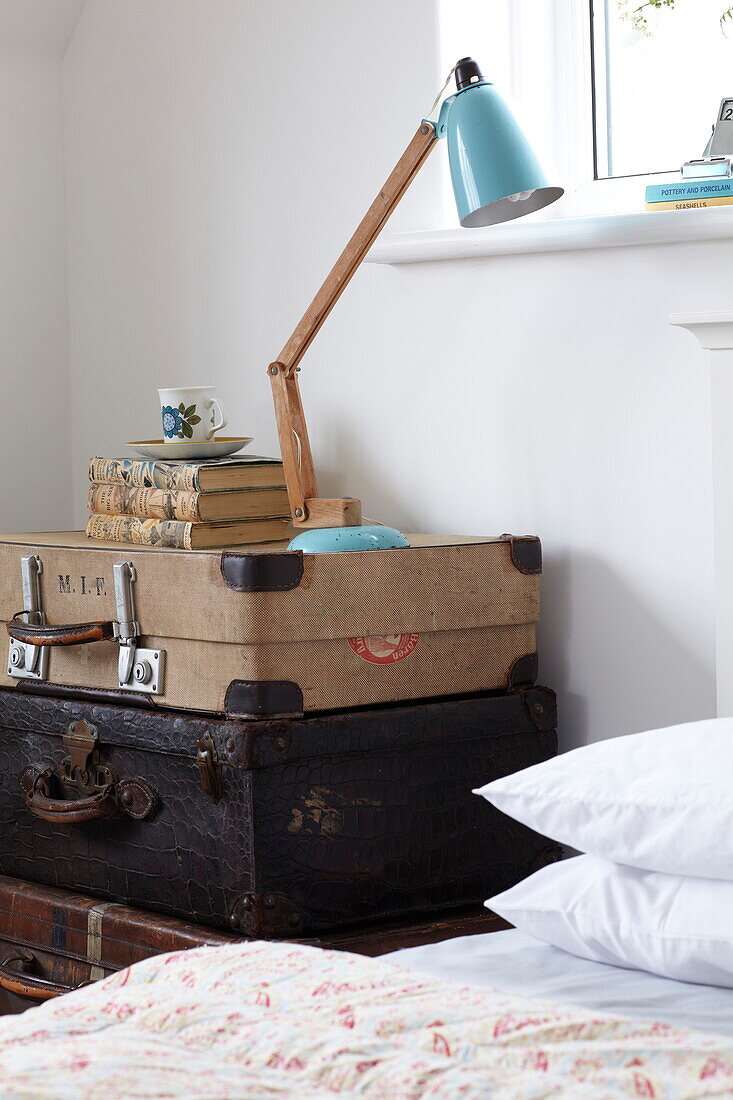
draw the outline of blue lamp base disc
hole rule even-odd
[[[379,525],[363,525],[357,526],[334,528],[315,528],[302,531],[289,543],[288,550],[300,550],[305,554],[356,550],[360,551],[376,549],[405,548],[410,545],[405,535],[393,528]]]

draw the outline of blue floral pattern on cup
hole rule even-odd
[[[161,410],[162,414],[162,423],[164,435],[169,438],[177,437],[181,430],[182,424],[182,419],[178,410],[168,406],[163,406]]]
[[[176,437],[180,439],[191,438],[193,434],[192,427],[200,422],[200,418],[196,413],[196,404],[186,407],[181,403],[177,408],[167,405],[161,407],[163,433],[168,439]]]

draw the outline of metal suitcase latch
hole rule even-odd
[[[117,773],[110,767],[100,763],[98,748],[98,733],[95,726],[81,720],[71,723],[63,737],[63,744],[69,754],[59,767],[58,774],[63,783],[81,795],[89,796],[101,792],[108,786],[118,781]]]
[[[49,650],[45,647],[41,647],[11,639],[8,654],[8,675],[17,679],[32,679],[42,681],[48,679]],[[38,555],[29,554],[21,557],[21,569],[24,617],[25,622],[35,625],[43,625],[46,621],[41,604],[39,578],[43,570],[42,561]]]
[[[117,620],[49,627],[41,605],[39,580],[43,567],[39,555],[26,555],[21,558],[23,611],[14,617],[13,624],[20,617],[28,626],[16,632],[22,637],[12,637],[12,622],[7,625],[11,635],[7,667],[8,675],[17,679],[32,679],[45,681],[49,679],[49,652],[53,646],[85,644],[114,636],[119,648],[117,665],[118,687],[123,690],[162,695],[165,672],[165,650],[145,648],[139,645],[140,628],[136,619],[133,591],[136,573],[132,562],[117,562],[113,568]]]
[[[139,625],[135,617],[134,599],[132,586],[136,579],[135,566],[130,562],[119,562],[114,565],[114,582],[117,618],[114,624],[114,634],[119,644],[118,671],[120,689],[149,693],[161,693],[165,670],[165,651],[140,647],[137,643],[140,633]]]
[[[196,761],[199,772],[200,784],[202,789],[215,804],[220,802],[222,795],[222,785],[217,754],[215,744],[211,736],[208,732],[198,741]]]

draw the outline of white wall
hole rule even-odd
[[[669,313],[679,308],[723,308],[726,290],[718,276],[728,260],[730,244],[576,252],[368,269],[321,340],[320,353],[333,361],[352,336],[351,368],[373,378],[371,395],[349,417],[347,429],[325,450],[324,465],[336,472],[347,450],[356,456],[348,475],[333,475],[331,488],[364,491],[376,513],[399,524],[452,531],[538,533],[544,541],[543,614],[540,635],[541,679],[559,690],[565,745],[715,714],[708,366],[688,336],[668,326]],[[336,416],[336,404],[317,370],[312,400],[324,421]],[[352,338],[366,329],[368,315],[379,317],[381,329],[369,342]]]
[[[63,74],[70,249],[69,276],[72,387],[86,396],[75,417],[73,460],[78,521],[84,510],[84,467],[90,453],[120,450],[125,441],[161,434],[155,387],[216,383],[237,413],[229,418],[231,432],[254,435],[261,450],[272,453],[276,440],[266,368],[432,101],[437,77],[433,4],[420,0],[281,2],[218,0],[90,0],[69,48]],[[432,172],[416,187],[415,203],[425,202]],[[412,77],[412,56],[428,73]]]
[[[666,325],[671,310],[725,308],[729,244],[581,252],[399,267],[364,266],[303,363],[302,381],[322,493],[362,496],[367,514],[408,529],[471,533],[536,532],[546,549],[540,676],[559,691],[564,745],[715,713],[708,398],[705,362],[688,339]],[[180,383],[217,383],[234,410],[230,430],[257,436],[257,449],[270,454],[277,447],[265,366],[278,351],[327,269],[428,108],[438,85],[433,0],[284,0],[89,0],[67,55],[62,79],[68,188],[73,464],[76,520],[84,516],[84,467],[90,454],[120,451],[125,440],[157,434],[155,387]],[[427,223],[436,200],[439,149],[398,215],[402,229]]]
[[[3,159],[0,174],[0,377],[2,381],[2,430],[0,434],[0,513],[2,530],[16,531],[63,528],[70,522],[69,419],[66,288],[66,245],[59,67],[65,44],[81,8],[81,0],[2,0],[0,7],[0,147]]]

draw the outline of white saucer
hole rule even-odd
[[[189,440],[147,440],[129,442],[125,445],[144,458],[172,461],[192,459],[214,459],[233,455],[253,441],[253,437],[220,437],[210,441],[196,442]]]

